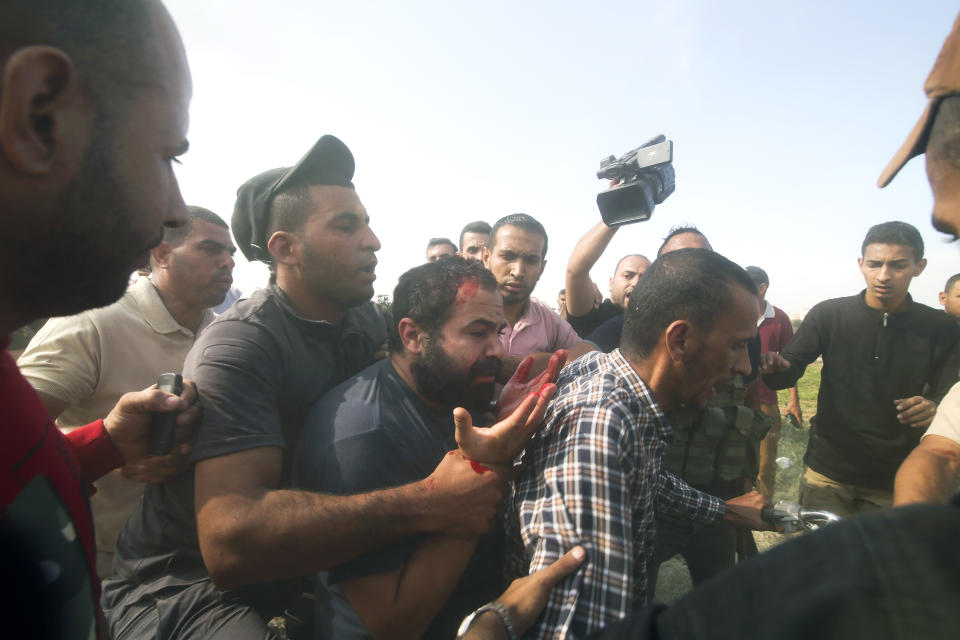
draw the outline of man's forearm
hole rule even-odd
[[[239,494],[218,498],[217,510],[234,514],[226,522],[221,518],[213,527],[221,525],[204,536],[204,559],[217,587],[226,588],[308,575],[343,563],[361,554],[413,533],[432,530],[439,526],[431,505],[428,491],[421,482],[399,487],[350,496],[334,496],[295,490],[271,490],[254,497]],[[197,518],[204,518],[202,509]]]
[[[932,446],[923,444],[932,436],[928,436],[904,461],[896,474],[894,493],[894,507],[915,503],[945,503],[960,471],[960,459],[955,451],[948,449],[939,450]]]
[[[790,369],[777,373],[766,373],[762,374],[762,380],[767,387],[773,390],[778,390],[795,387],[797,382],[802,376],[806,366],[802,367],[793,361],[790,361]]]
[[[420,638],[452,593],[468,564],[477,544],[477,537],[463,538],[439,535],[433,535],[423,541],[403,567],[393,572],[342,582],[341,587],[363,623],[375,638],[415,639]]]
[[[593,289],[589,274],[590,270],[600,258],[617,231],[619,227],[609,227],[601,222],[588,231],[575,246],[567,265],[566,278],[566,300],[568,314],[572,316],[581,316],[589,312],[593,307]]]
[[[798,389],[796,385],[795,385],[789,389],[789,404],[799,406],[799,400]]]

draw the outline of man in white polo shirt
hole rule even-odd
[[[152,276],[138,278],[119,301],[111,305],[72,316],[51,319],[39,330],[17,362],[20,368],[62,430],[87,423],[108,414],[123,393],[151,386],[163,372],[181,372],[186,355],[200,330],[216,316],[210,308],[220,303],[232,284],[234,246],[226,224],[218,215],[199,207],[188,207],[188,224],[180,228],[165,228],[163,243],[151,250]],[[97,538],[97,567],[100,577],[109,575],[117,535],[143,491],[143,484],[112,472],[94,483],[98,491],[91,499]]]

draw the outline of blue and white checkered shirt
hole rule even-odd
[[[721,519],[726,509],[719,499],[695,490],[661,467],[661,456],[672,431],[646,384],[617,349],[609,354],[594,352],[565,367],[558,380],[558,393],[547,413],[543,427],[530,443],[516,483],[508,519],[520,532],[530,574],[548,565],[578,543],[586,548],[587,560],[579,571],[556,586],[550,594],[544,613],[527,638],[581,638],[621,618],[647,600],[646,565],[652,555],[655,537],[655,510],[706,524]]]

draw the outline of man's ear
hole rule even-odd
[[[482,257],[482,263],[485,268],[489,270],[489,263],[491,255],[489,249],[485,246],[482,250],[481,259]]]
[[[397,328],[400,339],[405,351],[415,355],[422,353],[423,347],[423,337],[424,335],[418,324],[409,318],[402,318],[398,324]]]
[[[941,306],[945,306],[947,299],[947,293],[945,292],[940,292],[939,295],[939,303]]]
[[[169,263],[170,255],[174,249],[164,242],[151,249],[150,251],[154,264],[159,268],[166,268]]]
[[[285,231],[277,231],[272,234],[267,243],[267,249],[277,263],[281,263],[291,265],[297,264],[301,261],[300,252],[301,254],[302,241],[297,234]]]
[[[30,46],[15,51],[5,62],[0,93],[0,149],[8,162],[20,171],[33,175],[45,175],[59,167],[77,168],[89,141],[92,127],[91,104],[83,92],[71,60],[61,49],[45,46]]]
[[[927,264],[927,258],[922,258],[916,262],[914,277],[921,275]]]
[[[684,361],[691,348],[690,341],[692,337],[692,325],[686,320],[676,320],[669,325],[665,331],[664,335],[664,339],[668,354],[673,362],[680,362]]]
[[[538,281],[544,272],[547,262],[544,258],[541,262],[541,266],[537,277]]]

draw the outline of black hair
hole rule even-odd
[[[410,318],[429,336],[437,336],[451,315],[460,287],[467,281],[476,282],[480,288],[490,291],[498,291],[495,277],[477,261],[454,256],[426,263],[413,268],[401,275],[394,290],[392,306],[393,324],[389,339],[390,352],[400,352],[403,347],[397,328],[402,318]]]
[[[861,249],[861,256],[863,256],[868,245],[873,244],[884,244],[908,246],[913,250],[914,261],[922,260],[924,253],[924,242],[919,232],[913,225],[900,221],[891,221],[875,225],[869,229],[863,241]]]
[[[491,227],[486,221],[474,221],[465,225],[460,234],[459,238],[460,250],[463,251],[464,237],[466,233],[476,233],[489,235],[491,231]]]
[[[498,220],[492,227],[488,244],[488,248],[492,252],[495,245],[495,241],[498,230],[502,227],[508,225],[512,226],[541,235],[544,239],[541,259],[545,259],[547,251],[548,243],[547,233],[542,224],[530,215],[522,213],[515,213],[504,217]]]
[[[692,233],[698,235],[703,238],[707,245],[710,247],[710,243],[706,236],[698,229],[692,225],[684,225],[680,226],[676,226],[671,228],[658,249],[657,254],[658,258],[663,254],[663,250],[666,245],[673,237],[686,233]]]
[[[275,195],[270,203],[270,230],[262,240],[264,244],[262,248],[264,252],[268,252],[266,244],[275,231],[283,231],[291,233],[300,233],[313,210],[312,198],[308,186],[300,184],[289,188]]]
[[[665,254],[657,259],[639,280],[629,299],[626,311],[621,342],[621,350],[630,357],[643,358],[650,354],[668,326],[676,320],[685,319],[702,331],[709,332],[716,318],[733,303],[733,287],[738,285],[757,297],[759,292],[753,281],[741,267],[714,251],[703,249],[681,249]]]
[[[960,272],[951,276],[946,282],[944,289],[944,293],[949,293],[952,286],[960,280]]]
[[[427,247],[428,251],[431,247],[439,245],[449,245],[453,248],[456,253],[458,247],[448,238],[440,237],[431,238],[428,242]]]
[[[748,266],[744,269],[758,287],[761,284],[765,284],[769,286],[769,279],[767,273],[762,268],[755,266]]]
[[[220,216],[205,208],[191,205],[187,207],[187,223],[179,227],[165,227],[163,233],[163,243],[171,247],[175,247],[180,246],[189,234],[195,220],[200,220],[208,222],[226,229],[230,229],[227,224]]]

